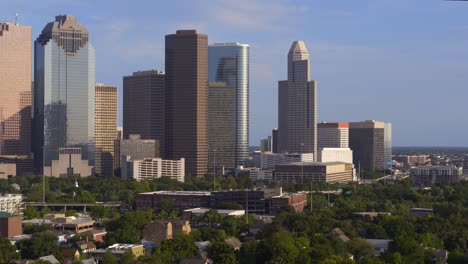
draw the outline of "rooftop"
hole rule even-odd
[[[347,164],[349,163],[341,162],[291,162],[293,163],[289,163],[278,165],[276,166],[325,166],[342,165]]]
[[[164,195],[194,195],[203,196],[207,196],[211,195],[211,192],[199,191],[157,191],[153,192],[149,192],[141,193],[138,194],[145,195],[151,195],[155,194]]]

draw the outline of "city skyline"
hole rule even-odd
[[[179,29],[193,28],[210,36],[210,42],[238,42],[251,44],[251,106],[250,139],[251,145],[257,145],[259,140],[269,134],[273,127],[277,127],[275,82],[286,77],[284,66],[280,67],[291,41],[304,39],[311,55],[312,79],[319,79],[319,121],[342,122],[376,119],[393,123],[393,141],[395,146],[405,145],[424,146],[468,146],[465,136],[467,129],[463,121],[463,100],[467,94],[464,84],[468,81],[463,73],[468,55],[463,47],[468,42],[466,10],[467,6],[462,3],[439,1],[435,3],[398,1],[394,3],[372,3],[368,1],[358,1],[354,4],[326,4],[314,1],[309,5],[298,1],[272,2],[255,1],[247,7],[233,8],[231,1],[221,1],[204,11],[194,7],[194,15],[171,18],[164,16],[151,18],[147,11],[141,11],[118,2],[112,12],[104,10],[105,3],[98,3],[95,10],[89,9],[94,3],[84,1],[80,3],[62,3],[46,0],[45,9],[40,12],[32,13],[37,4],[32,1],[19,1],[15,3],[8,3],[3,8],[6,14],[11,13],[10,20],[14,20],[14,13],[20,13],[19,24],[33,26],[33,40],[37,37],[44,24],[57,14],[74,14],[90,31],[91,39],[97,50],[97,81],[118,86],[121,92],[121,77],[135,71],[164,68],[164,35]],[[203,20],[204,15],[213,10],[230,11],[232,16],[246,14],[229,24],[228,16],[222,17],[215,13]],[[173,4],[164,4],[160,9],[169,11],[182,4],[188,8],[199,3],[181,1]],[[262,15],[249,19],[240,19],[264,8],[278,18],[269,18]],[[443,109],[427,107],[425,101],[437,100],[448,102]],[[130,49],[129,42],[122,41],[130,33],[129,39],[136,36],[135,50]],[[440,91],[445,91],[425,100],[418,100],[428,95],[426,91]],[[219,21],[221,25],[232,30],[223,32],[209,21]],[[459,128],[447,131],[444,127],[452,126],[461,122]],[[143,33],[149,27],[155,28],[150,37]],[[285,26],[280,26],[287,18],[292,18]],[[108,43],[116,43],[113,47],[106,49]],[[116,50],[126,51],[116,57]],[[431,20],[433,16],[446,19],[438,20]],[[120,22],[113,18],[118,13]],[[123,65],[118,67],[105,67],[109,65]],[[122,13],[127,6],[128,15]],[[373,13],[385,14],[381,18]],[[335,105],[341,105],[340,109],[335,109]],[[380,107],[384,101],[387,107]],[[129,32],[137,28],[141,29],[134,32]],[[389,19],[395,23],[386,23]]]

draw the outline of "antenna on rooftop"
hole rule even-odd
[[[17,13],[16,12],[15,19],[15,25],[18,25],[17,21],[18,21],[19,14]]]

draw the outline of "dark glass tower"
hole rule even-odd
[[[34,73],[35,77],[34,98],[34,131],[33,142],[36,166],[36,170],[41,173],[43,166],[50,166],[52,160],[57,160],[59,156],[59,148],[81,148],[82,159],[88,160],[88,165],[94,165],[95,123],[95,50],[89,41],[88,30],[76,21],[75,16],[64,15],[55,17],[55,21],[47,24],[35,42],[35,58]]]
[[[236,43],[220,43],[208,46],[208,51],[209,82],[221,82],[235,90],[235,165],[242,165],[249,157],[249,45]]]

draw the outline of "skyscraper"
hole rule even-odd
[[[185,158],[186,166],[186,175],[201,177],[207,173],[208,151],[208,111],[208,35],[196,33],[196,30],[178,30],[176,34],[166,35],[165,42],[166,91],[166,131],[165,158],[170,159],[176,159]]]
[[[142,139],[159,139],[161,155],[164,156],[165,120],[165,73],[155,70],[148,71],[134,72],[132,76],[125,76],[123,79],[123,138],[128,139],[130,134],[139,134]]]
[[[209,82],[208,111],[208,152],[209,162],[208,166],[211,173],[215,167],[217,172],[219,168],[235,169],[235,90],[228,86],[223,82]]]
[[[308,51],[303,41],[294,41],[288,54],[288,81],[279,81],[279,97],[278,118],[280,145],[280,151],[284,151],[292,153],[297,153],[301,152],[308,153],[314,153],[314,159],[316,159],[317,153],[317,82],[310,79],[310,60]]]
[[[35,60],[34,73],[35,77],[34,98],[34,146],[36,169],[41,171],[42,167],[52,165],[51,161],[59,159],[59,148],[79,148],[83,160],[87,160],[89,165],[94,166],[95,122],[95,49],[90,43],[88,30],[76,21],[74,16],[67,15],[55,16],[55,21],[47,24],[35,42]]]
[[[208,68],[209,66],[208,76],[209,82],[222,82],[235,91],[235,165],[242,165],[249,157],[249,45],[237,43],[218,43],[208,46]]]
[[[30,26],[21,26],[8,22],[0,23],[0,93],[1,97],[0,104],[0,155],[29,155],[31,151],[31,69],[32,59],[31,55],[32,45],[32,30]]]
[[[101,84],[96,84],[95,99],[95,134],[96,138],[95,145],[95,170],[96,174],[106,176],[113,175],[114,142],[117,138],[117,87]]]
[[[383,169],[384,165],[384,122],[370,120],[360,122],[353,122],[349,123],[349,146],[353,152],[353,162],[355,166],[367,169]]]

